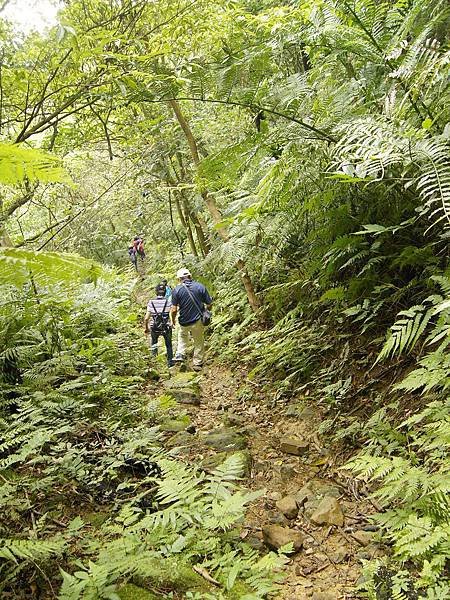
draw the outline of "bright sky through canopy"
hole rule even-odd
[[[45,28],[53,26],[56,22],[56,17],[60,4],[57,0],[10,0],[7,4],[4,10],[0,13],[0,17],[11,21],[18,30],[26,34],[33,30],[42,32]]]

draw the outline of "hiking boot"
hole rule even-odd
[[[173,360],[175,362],[184,362],[186,360],[186,356],[180,354],[176,354]]]

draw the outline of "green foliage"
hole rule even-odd
[[[48,283],[69,282],[74,279],[81,279],[95,282],[101,271],[100,265],[77,255],[43,252],[36,252],[29,250],[2,248],[0,252],[0,284],[8,284],[15,287],[20,287],[31,281],[44,284]]]
[[[402,422],[396,429],[397,441],[394,446],[387,440],[386,433],[390,436],[388,426],[385,433],[373,427],[375,421],[367,424],[366,429],[369,439],[369,447],[347,465],[357,476],[368,482],[376,482],[378,487],[373,496],[387,509],[374,517],[393,546],[394,558],[404,564],[413,563],[417,569],[411,584],[423,598],[440,597],[444,589],[450,590],[450,581],[445,574],[445,566],[448,555],[450,540],[450,505],[449,501],[450,481],[449,461],[450,449],[450,404],[448,400],[430,402],[425,409]],[[373,578],[380,567],[378,563],[375,569],[372,565],[372,577],[368,586],[371,596],[375,598]]]
[[[431,599],[446,596],[443,559],[448,546],[442,494],[446,486],[446,412],[394,426],[396,415],[407,405],[412,417],[424,414],[423,402],[445,402],[449,381],[448,221],[450,212],[448,46],[448,8],[444,0],[270,2],[222,1],[122,3],[91,0],[89,10],[78,0],[63,8],[61,24],[45,37],[35,35],[21,42],[3,38],[2,124],[10,137],[23,142],[39,135],[39,144],[64,156],[77,187],[39,186],[24,205],[7,196],[0,208],[4,241],[52,249],[48,254],[14,248],[0,252],[0,283],[7,283],[0,308],[1,466],[14,472],[1,489],[8,526],[0,519],[0,535],[9,540],[26,538],[34,517],[33,541],[53,543],[54,533],[40,495],[47,494],[55,506],[61,495],[71,504],[104,502],[111,519],[82,547],[75,531],[65,540],[62,597],[112,597],[130,577],[145,586],[147,576],[165,589],[180,586],[187,597],[198,598],[262,595],[273,585],[266,571],[279,564],[273,555],[262,562],[232,536],[251,496],[236,486],[239,463],[228,462],[209,477],[163,451],[155,424],[174,409],[169,397],[150,403],[141,393],[148,352],[133,330],[138,318],[124,316],[127,292],[114,273],[111,280],[82,255],[103,263],[126,265],[126,248],[133,235],[143,232],[149,254],[137,273],[145,282],[134,290],[140,303],[161,274],[173,279],[181,261],[215,290],[214,324],[209,344],[224,360],[241,361],[249,370],[250,383],[242,389],[243,399],[264,387],[276,387],[273,402],[307,391],[327,414],[320,430],[357,444],[368,435],[369,450],[354,468],[377,484],[387,521],[380,521],[402,566],[374,567],[370,594],[389,588],[394,598],[404,598],[416,586],[422,596],[428,584]],[[59,178],[59,163],[18,146],[4,146],[3,181]],[[258,314],[251,313],[235,261],[243,260],[262,306]],[[186,575],[195,563],[214,572],[224,591],[201,588]],[[128,459],[157,461],[164,478],[127,473]],[[167,100],[176,97],[195,138],[196,149],[175,120]],[[10,563],[3,567],[12,582],[16,574]],[[23,559],[23,569],[32,569],[32,560]]]
[[[62,167],[61,162],[58,157],[37,149],[8,144],[2,142],[0,145],[0,183],[5,184],[16,184],[26,180],[32,181],[68,183],[70,179]]]
[[[8,594],[21,585],[20,578],[36,572],[37,587],[43,590],[60,585],[60,598],[117,598],[123,583],[131,579],[146,589],[155,587],[216,598],[261,598],[276,591],[279,578],[237,535],[234,527],[242,521],[247,505],[260,495],[236,487],[244,468],[242,455],[231,455],[209,475],[176,459],[173,451],[164,450],[157,422],[174,407],[170,397],[164,396],[152,407],[144,390],[144,375],[150,356],[129,318],[129,284],[125,281],[99,280],[96,285],[73,281],[70,287],[61,282],[51,287],[48,278],[46,287],[25,286],[24,290],[5,288],[0,314],[0,336],[3,350],[0,356],[0,557],[0,593]],[[223,591],[217,591],[192,569],[196,565],[209,570],[221,583]],[[285,562],[282,556],[272,555],[271,567],[280,569]],[[90,514],[100,509],[106,515],[95,526]]]

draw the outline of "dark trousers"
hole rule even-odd
[[[163,336],[164,338],[167,354],[167,361],[169,366],[172,366],[173,362],[172,334],[172,330],[171,328],[164,332],[155,331],[152,329],[150,330],[151,338],[151,350],[153,355],[156,356],[158,353],[158,340],[160,336]]]

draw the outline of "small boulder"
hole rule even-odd
[[[229,411],[225,414],[225,415],[223,419],[224,424],[227,426],[241,426],[245,425],[246,421],[244,417],[236,413]]]
[[[287,464],[283,464],[280,468],[280,476],[282,480],[282,481],[287,482],[291,480],[295,477],[296,473],[295,468],[291,465]]]
[[[338,488],[325,481],[317,479],[313,479],[303,486],[295,495],[298,506],[304,509],[305,517],[306,515],[309,519],[319,505],[322,499],[327,496],[337,498],[340,496],[340,492]]]
[[[246,449],[247,443],[245,437],[235,430],[226,428],[222,428],[213,430],[206,434],[203,439],[204,443],[208,446],[211,447],[220,452],[229,452]]]
[[[277,501],[276,504],[277,509],[288,519],[295,519],[298,514],[298,509],[297,505],[296,500],[293,496],[285,496],[285,497]]]
[[[245,538],[244,542],[259,552],[263,551],[264,550],[264,546],[261,540],[255,535],[251,535],[246,538]]]
[[[188,404],[196,406],[200,406],[200,401],[199,392],[187,389],[185,390],[179,389],[175,389],[170,391],[170,395],[175,399],[175,401],[181,404]]]
[[[287,544],[292,543],[295,551],[296,552],[300,551],[303,545],[303,537],[302,533],[292,529],[273,524],[264,526],[262,530],[264,543],[269,547],[276,550]]]
[[[160,422],[159,427],[161,431],[166,432],[170,432],[175,433],[186,430],[186,428],[189,426],[190,420],[188,416],[178,419],[164,419]]]
[[[167,390],[177,389],[192,388],[200,391],[200,387],[197,378],[196,374],[192,372],[186,372],[182,373],[179,373],[163,383],[164,387]]]
[[[366,547],[367,546],[372,542],[373,538],[373,533],[369,531],[358,530],[351,534],[354,539],[362,546]]]
[[[165,443],[166,446],[170,448],[179,447],[187,447],[192,445],[194,439],[192,435],[184,431],[176,433],[168,439]]]
[[[310,520],[317,525],[333,525],[341,527],[344,523],[344,516],[340,504],[334,497],[326,496],[321,501],[310,517]]]
[[[279,501],[283,497],[281,493],[278,491],[271,491],[267,493],[267,498],[270,500],[275,501]]]
[[[333,563],[338,564],[343,562],[348,558],[349,554],[349,552],[344,548],[338,548],[330,557]]]
[[[302,507],[306,502],[314,498],[314,492],[311,487],[310,484],[305,484],[296,494],[295,496],[298,507]]]
[[[300,438],[290,437],[283,437],[280,442],[280,448],[282,452],[295,455],[300,456],[306,453],[309,447],[309,443]]]
[[[267,513],[267,519],[270,524],[280,525],[284,527],[288,527],[289,526],[289,522],[283,514],[277,511],[270,511],[268,512]]]

